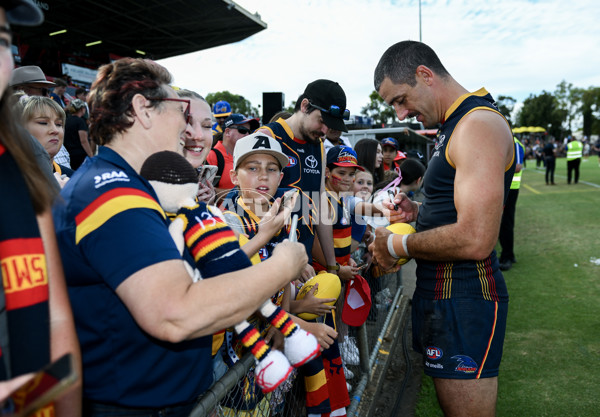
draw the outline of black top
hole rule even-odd
[[[88,127],[86,123],[83,118],[76,116],[68,116],[66,120],[65,128],[64,141],[64,145],[71,156],[76,155],[87,155],[81,144],[79,135],[79,131],[84,131],[88,132]]]

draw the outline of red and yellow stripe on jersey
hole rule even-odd
[[[155,199],[145,192],[139,189],[122,187],[111,190],[101,195],[93,201],[75,217],[76,225],[76,245],[86,236],[100,227],[114,216],[127,210],[141,208],[148,208],[158,211],[166,219],[165,213]]]

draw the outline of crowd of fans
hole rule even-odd
[[[337,82],[317,79],[300,95],[295,113],[278,113],[268,125],[233,111],[229,103],[221,101],[211,105],[197,92],[171,87],[170,73],[154,62],[126,58],[101,67],[91,90],[79,89],[75,97],[67,96],[62,79],[48,80],[39,67],[26,66],[14,69],[10,81],[12,110],[25,130],[22,137],[40,148],[39,169],[52,173],[53,191],[63,190],[54,203],[54,226],[64,270],[82,357],[84,414],[95,415],[138,409],[168,410],[176,415],[187,415],[200,395],[247,351],[262,359],[261,348],[289,351],[283,340],[297,327],[315,339],[316,352],[299,363],[290,362],[298,369],[276,377],[258,366],[241,383],[243,410],[251,410],[276,397],[281,408],[282,395],[264,396],[265,392],[290,389],[285,379],[303,378],[306,395],[305,406],[309,414],[345,413],[353,374],[348,365],[359,365],[354,328],[343,321],[345,285],[367,275],[374,295],[379,290],[366,246],[372,241],[374,228],[393,221],[394,214],[380,203],[401,191],[411,194],[418,190],[426,167],[418,159],[408,158],[394,138],[362,139],[353,145],[344,136],[345,94]],[[315,286],[303,299],[295,299],[303,285],[319,272],[337,276],[343,285],[338,299],[318,299]],[[267,297],[291,318],[289,326],[263,314],[252,314]],[[193,194],[186,204],[164,201],[176,197],[186,169],[191,170]],[[168,168],[162,167],[162,150],[182,155],[185,159]],[[291,214],[298,214],[297,243],[288,242]],[[172,228],[178,218],[182,221],[180,249]],[[235,323],[249,318],[252,335]],[[296,191],[290,200],[281,197],[291,190]],[[302,313],[314,314],[314,319],[300,319]]]

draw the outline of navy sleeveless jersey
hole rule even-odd
[[[296,204],[294,214],[298,214],[298,241],[305,245],[309,259],[313,258],[311,252],[314,239],[314,223],[318,218],[318,214],[315,208],[314,199],[318,198],[321,190],[321,185],[323,168],[323,143],[316,144],[295,138],[291,129],[284,119],[279,118],[276,122],[267,124],[261,127],[270,131],[272,136],[279,141],[283,152],[289,157],[289,163],[283,170],[284,176],[279,186],[283,188],[296,188],[300,190],[300,194]]]
[[[454,130],[463,117],[475,110],[485,110],[499,113],[490,94],[483,88],[475,92],[463,95],[452,105],[446,115],[446,119],[440,128],[433,154],[424,177],[423,186],[424,201],[419,211],[416,227],[418,232],[457,222],[457,214],[454,202],[455,167],[449,160],[447,152]],[[459,297],[472,297],[495,301],[508,301],[508,292],[498,262],[495,249],[486,259],[479,261],[434,262],[417,259],[417,293],[424,298],[433,299],[443,299]],[[504,175],[504,202],[507,197],[515,167],[515,157],[506,169]]]

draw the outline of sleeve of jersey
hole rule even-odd
[[[134,273],[146,267],[168,260],[181,258],[175,244],[168,231],[164,212],[154,198],[144,191],[134,188],[126,188],[122,187],[106,192],[94,200],[75,217],[76,226],[75,243],[95,271],[114,289]]]

